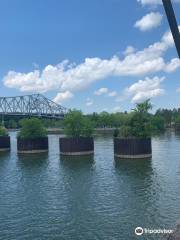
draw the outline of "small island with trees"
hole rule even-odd
[[[33,118],[29,119],[24,119],[20,122],[21,126],[20,132],[18,133],[17,140],[17,148],[19,153],[37,153],[44,152],[48,151],[48,141],[47,132],[41,121],[42,120],[40,120],[36,118]]]
[[[152,107],[150,100],[145,101],[145,102],[137,104],[135,110],[134,108],[131,114],[131,117],[129,117],[127,122],[126,122],[122,125],[120,129],[116,129],[114,132],[114,153],[116,157],[123,158],[150,158],[152,155],[151,138],[152,130],[152,126],[150,118],[150,114],[148,112]]]
[[[68,113],[65,117],[64,122],[64,131],[66,135],[66,137],[61,137],[59,141],[60,147],[60,153],[64,155],[86,155],[93,154],[94,152],[94,141],[92,136],[93,132],[93,125],[91,121],[83,115],[81,111],[73,110]]]

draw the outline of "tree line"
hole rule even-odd
[[[118,128],[130,121],[132,117],[133,111],[129,112],[123,112],[109,113],[104,111],[100,113],[93,112],[95,113],[85,115],[86,118],[90,120],[95,128]],[[153,114],[149,114],[149,118],[155,131],[162,131],[169,127],[175,127],[179,128],[180,126],[180,108],[176,108],[172,109],[159,109]],[[1,122],[6,128],[11,129],[19,128],[21,124],[20,123],[23,118],[27,118],[28,117],[14,116],[6,116],[2,117],[1,115]],[[43,124],[46,128],[63,128],[63,120],[47,119],[40,118]]]

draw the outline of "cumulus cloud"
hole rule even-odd
[[[123,53],[125,56],[129,55],[135,52],[137,50],[132,46],[128,46]]]
[[[73,94],[69,91],[64,91],[66,92],[61,92],[57,94],[55,98],[52,100],[55,102],[59,104],[60,104],[65,101],[72,98],[73,96]]]
[[[141,19],[136,22],[134,26],[137,28],[138,28],[142,31],[145,31],[150,30],[159,26],[160,26],[162,21],[163,15],[158,12],[151,12],[149,13],[141,18]]]
[[[117,92],[115,91],[111,91],[113,92],[109,92],[108,95],[109,97],[113,97],[117,96]]]
[[[137,2],[141,3],[143,5],[157,5],[162,4],[162,0],[137,0]],[[180,3],[180,0],[173,0],[174,3]]]
[[[94,92],[94,94],[99,96],[104,94],[107,93],[108,93],[108,88],[101,88],[99,89]]]
[[[126,96],[130,96],[132,97],[131,102],[133,103],[140,102],[146,99],[151,98],[152,98],[163,95],[165,92],[165,90],[161,88],[161,83],[164,81],[165,77],[159,77],[155,76],[154,78],[150,78],[146,77],[145,80],[140,80],[129,87],[125,89],[125,94]]]
[[[167,66],[166,68],[166,72],[172,72],[176,70],[176,69],[180,67],[180,60],[176,58],[175,58],[171,59],[171,60]]]
[[[88,98],[86,100],[86,106],[88,106],[88,107],[93,105],[94,101],[92,99]]]
[[[68,62],[70,61],[66,60],[54,66],[52,65],[48,65],[41,71],[37,69],[31,72],[26,73],[11,71],[8,72],[6,76],[4,76],[3,81],[5,86],[10,88],[14,88],[19,90],[23,92],[46,92],[51,90],[55,90],[59,92],[64,92],[68,91],[73,92],[82,90],[86,88],[91,84],[97,81],[104,79],[108,77],[127,76],[141,76],[154,73],[161,71],[168,72],[175,71],[179,66],[178,62],[179,60],[175,58],[167,63],[163,57],[166,52],[170,47],[175,46],[170,32],[165,33],[160,41],[155,43],[140,51],[137,50],[121,59],[117,56],[113,56],[112,58],[108,59],[102,59],[97,57],[93,58],[87,58],[81,63],[77,65]]]
[[[107,94],[106,95],[106,96],[110,97],[114,97],[117,96],[117,92],[116,91],[112,91],[110,92],[108,88],[103,88],[105,87],[99,89],[95,91],[94,90],[94,94],[98,96],[103,95]]]

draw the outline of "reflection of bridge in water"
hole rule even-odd
[[[40,94],[34,94],[30,95],[12,97],[0,97],[0,115],[4,115],[5,116],[9,115],[13,116],[31,116],[42,117],[60,119],[64,118],[64,116],[67,112],[68,110],[60,105],[48,99],[42,95]]]

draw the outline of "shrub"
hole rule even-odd
[[[92,136],[93,130],[93,125],[91,121],[83,116],[82,112],[77,110],[71,110],[65,117],[64,122],[64,126],[65,134],[68,136],[74,137],[87,136]]]
[[[7,136],[8,134],[6,128],[2,126],[0,126],[0,136]]]
[[[28,138],[33,139],[47,136],[47,134],[46,130],[43,125],[41,121],[42,120],[40,120],[36,118],[32,118],[30,119],[24,119],[20,121],[21,128],[19,133],[19,137],[24,138]]]
[[[114,138],[115,137],[118,137],[119,133],[119,129],[117,128],[116,128],[113,133]]]
[[[120,136],[121,136],[126,138],[132,136],[132,132],[130,131],[132,131],[130,126],[123,125],[120,129],[120,134],[119,132]]]
[[[165,131],[165,122],[164,118],[160,116],[154,115],[151,120],[152,128],[153,133],[157,133]]]
[[[83,136],[88,137],[92,136],[94,129],[92,122],[87,118],[83,118],[83,124],[81,134]]]
[[[122,137],[132,137],[145,138],[151,136],[152,131],[152,127],[150,119],[150,115],[148,112],[152,107],[150,100],[146,100],[145,102],[136,104],[136,107],[130,115],[130,118],[128,119],[128,123],[122,126],[121,129],[120,133]]]

